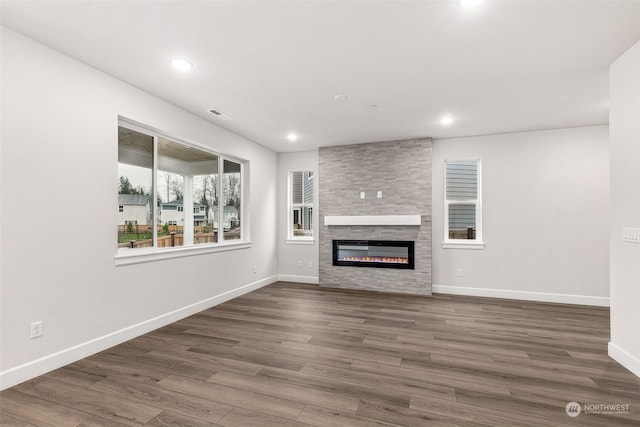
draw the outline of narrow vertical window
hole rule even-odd
[[[119,248],[130,248],[149,247],[153,246],[153,214],[154,210],[153,197],[153,136],[120,127],[118,131],[119,140],[118,145],[118,225],[117,240]]]
[[[445,243],[468,244],[482,244],[481,201],[481,169],[479,160],[458,160],[445,162],[445,213],[444,217],[445,229]]]
[[[289,200],[288,239],[293,240],[309,240],[313,239],[313,204],[314,200],[313,189],[313,171],[291,171],[289,175]]]
[[[223,240],[235,240],[241,238],[241,164],[228,160],[224,160],[223,165],[223,176],[224,198],[222,226],[223,228]]]
[[[184,221],[190,217],[184,215],[185,191],[184,173],[185,169],[184,161],[181,157],[182,150],[176,150],[176,143],[163,138],[158,138],[158,147],[157,151],[158,161],[157,175],[158,193],[161,200],[160,221],[161,227],[158,231],[158,248],[178,247],[184,245],[185,226],[189,227]]]
[[[205,162],[208,164],[207,173],[199,174],[193,177],[194,222],[194,244],[218,243],[218,198],[219,190],[218,167],[218,156],[210,156]]]

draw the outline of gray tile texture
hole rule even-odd
[[[319,272],[320,286],[427,295],[431,294],[432,240],[431,190],[432,172],[431,139],[414,139],[341,146],[321,147],[319,151],[319,251]],[[332,243],[333,239],[406,240],[415,240],[415,270],[390,269],[363,267],[340,267],[332,265]],[[421,226],[324,226],[324,215],[406,215],[421,215]],[[375,194],[382,190],[383,197],[378,199]],[[364,190],[365,200],[359,197]]]

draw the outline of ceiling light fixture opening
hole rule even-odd
[[[298,135],[294,133],[290,133],[287,135],[287,139],[292,142],[294,142],[298,140]]]
[[[339,102],[343,102],[347,100],[348,99],[347,95],[341,94],[339,94],[334,96],[334,100]]]
[[[191,71],[194,67],[192,63],[189,61],[185,59],[181,58],[174,58],[171,62],[172,65],[175,70],[179,72],[184,73]]]
[[[440,124],[444,126],[448,126],[452,124],[455,120],[455,118],[451,115],[446,115],[442,117],[440,121]]]

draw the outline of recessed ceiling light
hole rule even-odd
[[[347,100],[348,96],[343,94],[339,94],[334,96],[334,100],[339,102],[343,102]]]
[[[440,123],[441,125],[446,126],[451,125],[455,120],[456,119],[452,116],[450,115],[446,115],[441,118]]]
[[[171,63],[175,70],[179,71],[180,72],[188,72],[192,70],[193,68],[193,64],[187,60],[180,58],[176,58],[171,61]]]
[[[373,104],[371,105],[370,105],[367,107],[371,110],[375,110],[379,107],[377,105]]]
[[[457,0],[457,1],[459,5],[460,6],[464,8],[473,8],[481,4],[485,0]]]
[[[290,133],[287,135],[287,139],[292,142],[294,142],[298,139],[298,135],[294,133]]]

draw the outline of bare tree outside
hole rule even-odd
[[[232,206],[239,208],[240,206],[240,179],[239,174],[225,174],[225,205]]]
[[[163,171],[159,171],[159,176],[164,184],[166,189],[166,197],[165,201],[170,201],[170,191],[171,175],[169,172]]]
[[[184,196],[184,180],[183,176],[169,172],[170,176],[170,181],[169,186],[170,192],[174,194],[174,200],[182,200]],[[169,202],[172,199],[168,199]],[[168,193],[169,195],[169,190]]]
[[[214,219],[211,215],[212,210],[218,205],[218,174],[210,174],[206,175],[194,176],[194,200],[205,206],[205,217],[207,224],[212,223]]]

